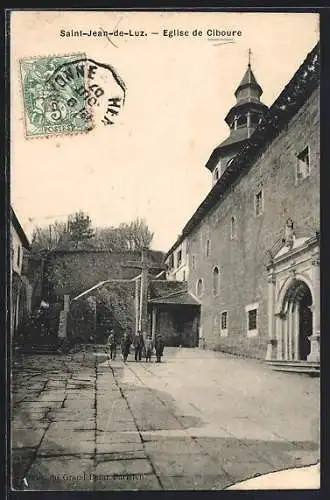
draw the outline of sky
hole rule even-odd
[[[11,203],[29,238],[35,225],[43,226],[58,220],[66,220],[68,215],[80,210],[87,211],[96,227],[114,226],[138,217],[144,218],[154,234],[153,249],[168,251],[185,225],[211,188],[211,174],[204,166],[214,148],[228,136],[228,128],[224,121],[226,114],[235,103],[234,93],[247,67],[249,47],[252,51],[251,62],[253,71],[263,90],[262,102],[271,105],[319,39],[318,15],[307,13],[239,13],[90,12],[17,12],[11,15]],[[112,64],[127,86],[126,102],[113,126],[97,126],[86,134],[54,136],[29,140],[25,136],[24,106],[19,65],[19,59],[82,52],[98,62]],[[130,29],[148,32],[148,37],[119,37],[109,40],[104,37],[60,37],[60,30],[112,30],[116,27],[126,32]],[[240,36],[234,35],[232,43],[222,43],[207,35],[207,29],[242,31]],[[171,38],[163,35],[163,29],[188,31],[190,35]],[[191,33],[195,28],[203,32],[202,36],[194,37]]]

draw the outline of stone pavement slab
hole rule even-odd
[[[230,485],[232,481],[227,474],[223,471],[219,472],[215,475],[206,474],[202,475],[193,475],[195,476],[188,475],[178,476],[160,475],[160,480],[162,484],[162,488],[166,490],[177,490],[181,491],[190,490],[221,490],[225,488]]]
[[[82,458],[62,455],[57,457],[38,457],[34,462],[27,474],[25,475],[28,485],[28,490],[93,490],[94,486],[93,482],[90,478],[94,470],[94,459]]]
[[[96,464],[95,471],[96,475],[113,475],[148,474],[152,474],[153,472],[150,462],[144,458],[137,459],[131,458],[123,460],[122,459],[116,460],[107,460],[106,457],[103,461]]]
[[[15,393],[12,422],[14,454],[13,472],[15,483],[20,489],[24,476],[29,484],[26,489],[59,490],[182,490],[221,490],[234,483],[263,473],[316,462],[319,457],[319,380],[300,375],[276,373],[258,361],[239,359],[232,356],[193,349],[166,349],[163,363],[135,363],[130,355],[129,362],[124,365],[120,359],[110,363],[101,353],[87,352],[53,357],[44,355],[22,358],[15,366],[13,378]]]
[[[12,448],[24,448],[31,447],[36,448],[41,441],[45,433],[43,429],[39,429],[35,430],[30,429],[27,431],[24,429],[13,429],[12,436]]]

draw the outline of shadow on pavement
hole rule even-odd
[[[53,357],[39,356],[25,357],[13,370],[13,392],[19,396],[14,406],[12,416],[12,483],[13,489],[82,491],[119,490],[222,490],[237,482],[274,471],[316,463],[319,455],[318,445],[312,442],[266,441],[215,436],[203,437],[203,420],[182,410],[170,393],[153,389],[145,385],[131,368],[136,365],[129,362],[124,365],[119,359],[114,363],[107,363],[107,353],[79,352],[74,354]],[[189,434],[189,428],[198,428],[202,431],[193,437]]]

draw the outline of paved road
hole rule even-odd
[[[166,349],[163,363],[136,363],[130,358],[125,366],[120,359],[109,362],[101,346],[96,352],[79,353],[62,356],[30,355],[17,360],[13,373],[12,447],[13,451],[13,484],[14,488],[54,490],[101,490],[222,489],[238,481],[272,471],[315,463],[319,459],[318,430],[319,400],[319,380],[304,375],[277,373],[258,361],[239,358],[225,354],[193,349]]]

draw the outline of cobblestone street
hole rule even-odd
[[[277,373],[258,361],[239,358],[225,354],[195,349],[166,348],[162,364],[135,363],[131,354],[125,366],[118,355],[116,361],[109,361],[102,346],[93,351],[64,355],[23,355],[15,361],[12,379],[12,425],[13,487],[30,490],[113,490],[223,489],[234,483],[257,475],[290,467],[314,464],[319,458],[318,430],[319,400],[319,380],[304,375]]]

